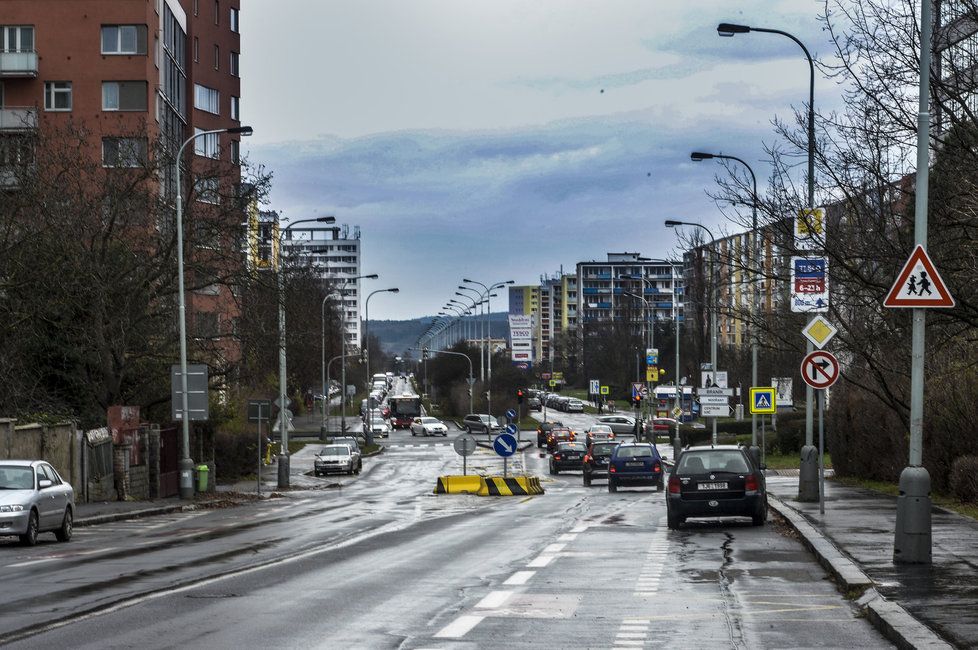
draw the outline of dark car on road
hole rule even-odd
[[[666,498],[668,527],[675,530],[690,517],[750,517],[754,526],[763,525],[767,517],[767,504],[766,483],[762,472],[763,466],[757,467],[746,448],[732,445],[689,447],[681,452],[669,480],[669,488]]]
[[[528,409],[532,411],[542,411],[542,403],[540,399],[535,397],[532,397],[527,400]]]
[[[655,445],[647,443],[623,443],[616,447],[609,460],[609,467],[608,486],[609,492],[616,492],[619,486],[630,485],[654,485],[661,491],[664,485],[664,470],[661,458]]]
[[[590,486],[592,481],[596,479],[603,479],[608,477],[609,461],[614,450],[620,443],[616,441],[599,441],[590,445],[582,466],[583,478],[583,485]]]
[[[537,446],[542,448],[547,445],[547,439],[551,430],[556,427],[564,427],[561,421],[549,421],[547,422],[541,422],[537,429]]]
[[[566,427],[554,427],[549,433],[547,437],[547,449],[548,453],[553,454],[556,450],[558,444],[562,442],[573,442],[576,438],[576,434],[570,429]]]
[[[556,445],[554,452],[550,457],[549,466],[550,474],[555,475],[562,471],[580,471],[582,468],[583,459],[587,452],[587,448],[583,443],[577,442],[561,442]]]

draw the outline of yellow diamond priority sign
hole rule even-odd
[[[818,315],[809,322],[802,331],[803,335],[815,346],[819,349],[824,348],[827,343],[834,337],[838,330],[826,319],[822,316]]]
[[[773,387],[751,387],[749,392],[750,394],[750,412],[753,414],[776,414],[776,389]]]

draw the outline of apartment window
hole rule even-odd
[[[45,82],[45,110],[52,111],[72,111],[72,82],[66,81],[58,81],[56,82]]]
[[[231,96],[230,109],[231,109],[230,114],[231,119],[236,121],[240,121],[240,97]]]
[[[214,114],[219,114],[219,91],[199,84],[195,84],[195,98],[194,102],[195,108]]]
[[[232,76],[239,77],[239,53],[231,51],[230,54],[230,62],[229,71]]]
[[[195,154],[216,159],[220,157],[220,151],[219,138],[220,134],[216,133],[211,133],[194,139]],[[200,135],[205,129],[195,128],[195,134]]]
[[[193,47],[193,58],[194,62],[199,62],[199,38],[194,36]]]
[[[147,111],[147,81],[111,81],[102,83],[102,108],[106,111]]]
[[[215,44],[214,47],[214,61],[213,65],[215,70],[219,70],[220,60],[220,50],[219,46]]]
[[[0,51],[7,52],[34,52],[34,26],[0,26]]]
[[[231,162],[236,165],[240,165],[240,142],[237,140],[230,140],[230,154]]]
[[[239,33],[239,9],[232,7],[230,9],[230,28],[231,32],[235,33]]]
[[[196,199],[201,202],[216,204],[220,204],[219,189],[219,183],[217,178],[210,177],[208,178],[201,178],[196,181],[195,186]]]
[[[102,139],[102,158],[104,167],[126,167],[130,168],[143,166],[147,161],[147,153],[148,147],[146,138],[121,137],[107,137]]]
[[[104,25],[101,30],[101,54],[118,55],[145,55],[147,51],[147,27],[143,25]]]

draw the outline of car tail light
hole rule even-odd
[[[757,477],[753,474],[746,475],[745,484],[745,491],[757,491],[759,488]]]
[[[668,490],[670,494],[680,494],[680,482],[677,476],[671,476],[669,480],[668,486]]]
[[[661,471],[661,467],[658,461],[653,464],[653,471],[657,473]]]
[[[616,473],[616,469],[614,465],[611,465],[609,469],[609,472],[612,473]]]
[[[573,432],[571,432],[569,436],[570,441],[574,441],[576,437],[575,433]]]

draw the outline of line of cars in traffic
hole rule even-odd
[[[616,493],[620,487],[641,486],[655,486],[657,493],[666,490],[667,524],[670,529],[677,529],[690,517],[749,517],[754,526],[763,525],[767,518],[767,495],[764,471],[766,467],[742,445],[707,445],[683,448],[670,473],[654,442],[622,441],[608,424],[599,422],[589,427],[582,437],[559,421],[541,422],[537,430],[537,446],[547,450],[550,475],[568,471],[581,471],[584,486],[591,486],[594,480],[607,480],[608,493]]]
[[[534,390],[530,390],[529,395],[528,408],[531,410],[541,411],[545,405],[548,409],[553,409],[564,412],[572,412],[583,413],[585,403],[581,400],[573,397],[541,391]]]

